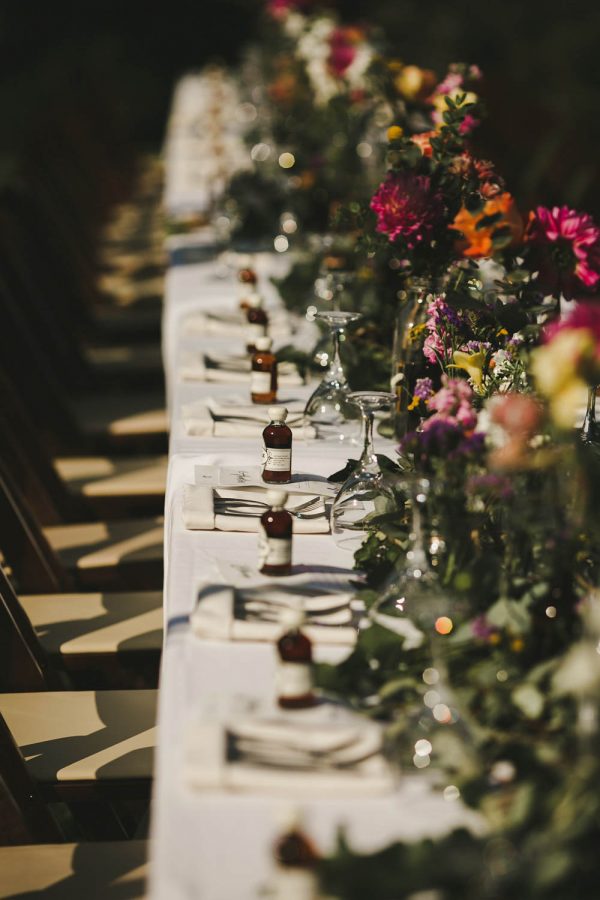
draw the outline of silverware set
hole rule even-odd
[[[289,745],[274,744],[256,737],[241,736],[229,731],[228,736],[228,761],[238,761],[261,767],[310,771],[315,769],[328,770],[349,769],[377,755],[382,749],[378,746],[365,747],[362,741],[353,740],[345,746],[335,750],[316,750]]]
[[[250,499],[214,497],[214,511],[221,515],[252,517],[259,517],[270,507],[268,503],[261,501]],[[295,507],[286,509],[290,514],[298,518],[315,518],[326,515],[324,498],[317,496]],[[313,513],[319,506],[323,508]]]
[[[238,618],[243,618],[247,621],[280,623],[282,611],[290,607],[285,601],[272,600],[263,596],[245,596],[237,594],[235,601],[235,612]],[[328,627],[351,626],[356,623],[356,616],[349,606],[346,600],[336,601],[336,595],[332,594],[330,604],[319,608],[311,608],[304,603],[304,609],[308,624],[318,625],[320,627]]]

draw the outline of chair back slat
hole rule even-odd
[[[69,590],[72,586],[70,579],[54,553],[17,487],[12,483],[0,458],[0,548],[19,585],[19,589],[25,592],[52,592]]]
[[[33,781],[27,771],[25,762],[3,717],[0,714],[0,844],[49,843],[58,843],[63,841],[64,837],[43,799],[39,788]]]
[[[0,692],[40,691],[63,686],[57,670],[55,670],[43,649],[38,637],[16,594],[2,566],[0,566]]]

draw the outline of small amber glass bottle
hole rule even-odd
[[[259,546],[260,568],[261,573],[272,576],[285,576],[291,574],[292,560],[292,516],[283,508],[288,496],[287,492],[274,489],[267,491],[267,501],[271,507],[261,516],[259,531]]]
[[[260,404],[271,404],[276,401],[277,389],[277,358],[271,351],[272,341],[269,337],[256,338],[256,349],[251,360],[251,398],[253,403]]]
[[[255,272],[251,267],[241,268],[238,274],[238,279],[241,286],[239,307],[244,313],[248,308],[248,296],[255,293],[255,286],[257,282],[257,277]]]
[[[292,456],[292,431],[285,423],[288,413],[287,407],[282,406],[273,406],[268,408],[268,413],[271,420],[263,431],[263,467],[262,480],[271,484],[283,484],[291,482]]]
[[[296,809],[286,811],[285,820],[282,824],[282,832],[272,848],[276,866],[272,896],[274,900],[313,900],[320,895],[316,869],[319,859],[318,851],[303,830],[301,818]]]
[[[246,348],[249,353],[254,353],[256,348],[255,343],[257,338],[266,336],[268,324],[268,318],[266,313],[262,307],[262,299],[257,293],[253,293],[246,297],[248,306],[246,312],[247,319],[246,334]]]
[[[282,624],[286,630],[277,643],[279,662],[277,674],[277,697],[279,706],[285,709],[301,709],[314,706],[316,698],[313,690],[312,669],[312,646],[310,640],[300,629],[305,620],[304,610],[291,608],[285,610],[282,616]]]

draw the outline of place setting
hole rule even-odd
[[[182,420],[186,434],[193,436],[234,437],[251,437],[260,438],[262,432],[271,420],[267,406],[249,403],[242,395],[234,395],[227,397],[208,397],[182,406]],[[305,416],[305,401],[293,398],[284,398],[279,401],[288,411],[286,423],[293,432],[297,440],[308,441],[315,438],[316,432]]]
[[[508,5],[375,0],[368,6],[332,0],[234,0],[167,7],[157,19],[139,4],[60,4],[8,4],[3,18],[5,97],[0,204],[0,748],[0,898],[197,900],[597,900],[600,815],[600,236],[594,40],[600,13],[551,0]]]

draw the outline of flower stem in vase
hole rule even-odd
[[[584,420],[581,431],[581,440],[587,444],[598,443],[599,433],[598,424],[596,418],[596,401],[598,389],[598,384],[590,387],[588,393],[587,406]]]
[[[423,343],[425,335],[429,304],[439,283],[425,278],[413,278],[408,282],[406,290],[399,293],[400,303],[397,312],[395,325],[392,358],[391,389],[397,395],[394,414],[394,429],[397,437],[402,439],[408,432],[418,429],[420,419],[419,410],[413,407],[415,387],[418,379],[429,377],[439,378],[439,372],[426,358],[423,353]]]

